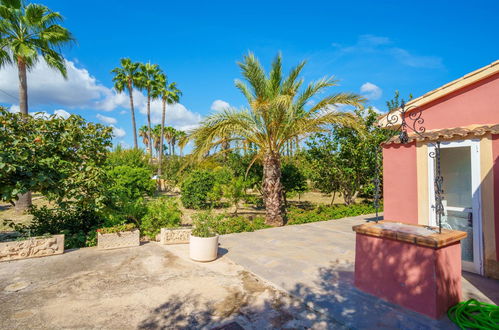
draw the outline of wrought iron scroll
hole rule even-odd
[[[380,179],[381,171],[382,145],[389,142],[397,135],[400,143],[405,144],[409,143],[410,138],[408,134],[414,134],[422,138],[426,130],[424,126],[424,119],[421,111],[412,111],[417,107],[413,106],[406,107],[405,102],[402,101],[401,106],[395,111],[388,113],[386,117],[386,124],[382,128],[396,127],[393,134],[377,148],[375,163],[375,170],[376,172],[374,180],[374,206],[376,210],[376,222],[379,222],[379,213],[381,194],[381,183]],[[435,210],[436,218],[440,234],[442,229],[442,217],[444,213],[443,201],[443,178],[441,174],[440,157],[440,142],[437,141],[428,143],[435,148],[429,155],[432,159],[435,159],[435,175],[434,182]]]

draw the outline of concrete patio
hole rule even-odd
[[[227,235],[222,237],[221,246],[227,253],[227,257],[257,275],[301,299],[316,311],[326,314],[341,324],[351,328],[429,329],[456,328],[446,317],[438,322],[426,317],[375,298],[356,289],[353,285],[353,276],[355,252],[355,236],[351,226],[366,222],[366,217],[358,217],[262,230],[257,232]],[[469,273],[464,273],[462,279],[464,299],[474,298],[486,302],[499,303],[499,282]]]

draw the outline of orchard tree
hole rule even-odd
[[[105,196],[101,193],[106,179],[104,168],[112,137],[112,129],[99,124],[87,122],[81,117],[73,115],[66,119],[54,116],[47,117],[39,116],[28,116],[18,113],[10,113],[4,109],[0,109],[0,200],[12,203],[17,200],[18,196],[29,191],[36,191],[59,203],[70,201],[88,205],[95,208],[103,206]]]

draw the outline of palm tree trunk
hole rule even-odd
[[[283,189],[281,181],[281,166],[280,155],[269,151],[264,157],[263,164],[264,175],[262,189],[263,187],[263,195],[266,211],[266,224],[274,226],[284,226],[285,214],[283,196]]]
[[[128,87],[129,91],[130,105],[133,130],[134,145],[134,149],[138,149],[138,142],[137,135],[136,122],[134,110],[133,91],[133,87],[131,83],[129,83]]]
[[[19,91],[19,105],[21,114],[28,115],[28,97],[27,76],[27,72],[26,63],[22,59],[18,58],[17,64],[18,64]],[[18,195],[18,199],[15,204],[18,211],[23,211],[27,209],[32,206],[32,200],[31,191],[21,195]]]
[[[153,160],[152,141],[151,119],[150,108],[150,98],[151,100],[150,93],[150,89],[148,89],[147,92],[147,113],[148,129],[149,143],[148,143],[150,158],[150,162],[154,161]]]
[[[164,130],[166,111],[166,100],[163,99],[162,106],[162,118],[161,123],[160,140],[159,153],[158,160],[159,164],[158,169],[158,176],[162,176],[162,169],[163,149],[163,144]]]

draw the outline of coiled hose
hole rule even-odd
[[[458,303],[458,304],[450,308],[447,313],[450,320],[457,324],[462,329],[499,329],[499,306],[480,302],[474,299],[470,299],[470,300]]]

